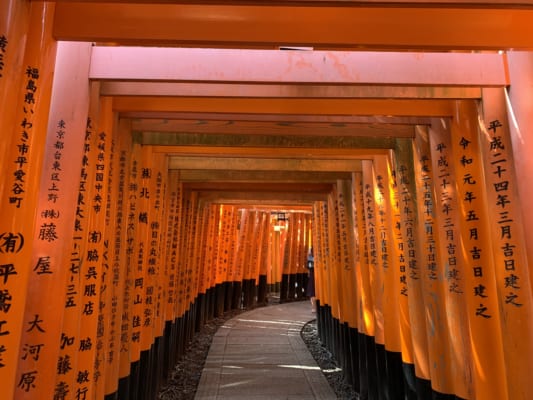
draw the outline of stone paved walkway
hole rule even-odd
[[[219,328],[213,339],[195,398],[197,400],[245,400],[296,400],[310,399],[334,400],[336,396],[314,360],[300,336],[300,331],[304,324],[315,318],[315,314],[311,313],[309,302],[302,301],[258,308],[238,315]]]

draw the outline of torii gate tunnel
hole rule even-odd
[[[279,293],[282,301],[306,298],[306,254],[314,251],[318,336],[341,364],[347,379],[363,399],[426,399],[533,400],[533,312],[532,307],[533,213],[526,203],[533,195],[533,98],[533,1],[475,0],[426,1],[374,0],[212,1],[58,1],[2,0],[0,7],[0,399],[153,399],[192,337],[205,323],[229,310],[263,306],[270,292]]]

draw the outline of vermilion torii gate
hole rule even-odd
[[[375,1],[212,2],[76,1],[49,2],[9,0],[0,5],[0,169],[0,379],[5,399],[151,399],[194,331],[208,319],[231,308],[252,307],[263,301],[265,291],[303,275],[303,262],[310,245],[315,250],[320,337],[342,362],[347,378],[364,398],[399,398],[530,399],[529,371],[532,361],[531,274],[533,213],[529,211],[531,164],[532,2],[476,1],[423,2]]]

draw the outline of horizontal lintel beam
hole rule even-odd
[[[276,183],[256,182],[244,184],[233,182],[221,182],[217,183],[211,182],[192,182],[190,183],[185,183],[183,187],[184,190],[200,191],[209,191],[213,192],[217,191],[228,192],[257,192],[280,193],[330,193],[333,188],[332,184],[326,183],[296,183],[298,184],[282,182]]]
[[[516,0],[514,1],[504,0],[414,0],[409,0],[408,3],[413,4],[433,4],[441,6],[448,5],[467,5],[478,4],[486,7],[495,6],[504,6],[508,8],[523,6],[533,5],[533,0]],[[371,5],[377,3],[381,5],[388,4],[393,5],[404,4],[407,0],[289,0],[293,4],[301,4],[305,5],[320,4],[328,4],[359,5]],[[244,4],[265,5],[271,5],[277,1],[269,0],[232,0],[228,1],[220,0],[212,0],[208,2],[195,0],[157,0],[157,3],[164,4],[192,4],[197,3],[202,4],[204,3],[234,5]],[[153,4],[153,0],[114,0],[118,3],[141,4]],[[106,3],[110,0],[75,0],[75,1],[87,3]],[[56,0],[56,3],[67,2],[71,2],[74,0]],[[285,0],[277,0],[278,5],[289,1]],[[43,1],[41,0],[29,0],[32,1]]]
[[[319,159],[287,159],[265,158],[252,158],[254,159],[231,157],[204,157],[182,156],[169,156],[168,169],[181,170],[189,170],[193,169],[208,170],[245,170],[268,171],[313,171],[336,172],[352,172],[361,171],[361,160],[341,160]]]
[[[139,131],[174,131],[175,120],[195,120],[196,122],[211,121],[221,121],[228,123],[236,121],[282,123],[286,124],[307,123],[353,124],[396,124],[419,125],[431,125],[431,119],[423,117],[366,116],[354,115],[310,115],[284,114],[280,120],[280,115],[268,114],[255,114],[251,113],[245,114],[228,113],[190,112],[160,112],[124,111],[120,113],[121,117],[132,119],[132,129]]]
[[[187,146],[191,147],[208,146],[218,147],[222,151],[222,147],[234,146],[239,147],[261,147],[272,154],[273,149],[285,147],[296,148],[302,148],[355,149],[391,149],[395,147],[394,137],[405,137],[410,138],[414,135],[394,135],[392,130],[375,128],[373,134],[368,136],[336,136],[332,135],[324,136],[304,135],[291,136],[289,129],[285,135],[267,135],[243,133],[239,134],[203,134],[176,132],[141,132],[139,142],[145,145],[162,146],[161,152],[171,152],[172,146]]]
[[[354,148],[350,149],[340,148],[313,148],[291,147],[284,148],[258,147],[214,146],[210,147],[206,146],[152,146],[153,153],[163,153],[167,154],[171,157],[178,156],[211,157],[259,158],[270,158],[274,153],[276,159],[293,159],[297,158],[310,159],[335,160],[339,159],[346,160],[353,160],[368,159],[376,155],[386,155],[389,151],[386,149],[374,149]]]
[[[205,82],[245,83],[326,84],[393,85],[422,86],[504,86],[509,84],[504,55],[496,53],[448,53],[317,51],[297,51],[220,49],[98,46],[93,48],[89,75],[91,79],[110,80]],[[349,97],[350,90],[341,87],[336,89],[330,88],[314,89],[317,93],[333,92],[332,97]],[[306,87],[284,90],[288,94],[306,95]]]
[[[338,115],[363,115],[372,116],[376,115],[442,117],[454,115],[453,100],[405,99],[300,99],[289,98],[285,99],[271,98],[218,98],[182,97],[128,96],[130,97],[113,97],[113,104],[114,112],[129,112],[134,111],[145,112],[149,111],[158,112],[193,112],[271,114]]]
[[[329,172],[307,171],[273,171],[229,170],[181,170],[179,176],[180,182],[239,182],[243,183],[252,182],[278,182],[301,183],[334,183],[340,179],[351,179],[351,172]]]
[[[392,86],[340,85],[280,84],[256,84],[222,83],[141,82],[136,81],[102,81],[100,93],[105,96],[190,96],[213,97],[249,97],[314,98],[439,98],[462,99],[476,99],[481,98],[481,88],[466,86],[461,87],[427,86]]]
[[[199,191],[199,199],[208,202],[216,202],[223,203],[247,201],[254,204],[260,201],[267,201],[279,203],[282,201],[291,201],[295,204],[299,204],[308,203],[316,201],[327,201],[328,193],[306,193],[284,192],[268,192],[258,191],[260,192],[248,191],[237,192],[229,191]]]
[[[255,5],[251,4],[148,4],[63,2],[56,3],[53,34],[57,40],[85,41],[143,46],[149,45],[174,46],[247,48],[311,47],[319,49],[436,50],[525,50],[533,48],[533,9],[529,6],[504,7],[502,2],[497,6],[477,6],[473,3],[455,6],[416,4],[408,2],[395,5],[379,3],[348,7],[340,1],[335,3],[307,4],[280,3]]]

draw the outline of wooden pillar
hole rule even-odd
[[[286,257],[287,265],[286,269],[288,277],[288,292],[287,296],[289,301],[295,300],[296,284],[297,258],[298,249],[299,231],[300,219],[298,213],[290,213],[288,217],[289,227],[288,256]]]
[[[400,276],[400,288],[401,294],[407,297],[409,322],[402,325],[407,338],[410,329],[412,341],[412,353],[413,365],[407,365],[405,376],[407,387],[411,394],[422,393],[421,395],[427,395],[426,390],[428,390],[430,376],[429,369],[427,334],[425,320],[425,310],[420,268],[422,264],[418,238],[419,211],[418,211],[414,161],[413,143],[410,141],[402,146],[395,152],[397,164],[398,184],[402,236],[404,240],[405,269]]]
[[[176,287],[176,281],[178,258],[178,252],[177,247],[178,243],[178,224],[180,224],[179,207],[179,171],[171,170],[169,173],[169,183],[166,197],[167,207],[167,216],[166,220],[167,228],[166,238],[167,242],[166,246],[165,273],[168,278],[167,282],[165,318],[168,323],[173,323],[176,317],[175,308],[175,304],[177,292]]]
[[[400,340],[401,358],[404,365],[404,370],[406,365],[410,366],[414,365],[413,352],[413,345],[411,333],[411,323],[409,313],[408,293],[407,282],[407,245],[402,227],[403,222],[402,213],[403,205],[400,192],[402,187],[400,183],[402,178],[397,161],[396,153],[403,150],[397,143],[395,150],[391,150],[389,155],[390,169],[389,186],[392,218],[393,258],[395,282],[394,288],[393,297],[397,303],[398,329],[399,327],[398,338]],[[404,371],[403,385],[404,387],[404,395],[408,395],[409,391],[408,382]],[[404,146],[412,146],[409,140],[403,140]]]
[[[139,359],[139,346],[140,332],[138,328],[138,316],[140,315],[139,290],[136,280],[139,275],[137,268],[136,261],[137,229],[138,229],[137,216],[138,205],[137,192],[139,177],[140,145],[132,142],[127,154],[126,167],[126,201],[125,208],[126,238],[125,242],[126,254],[124,261],[125,273],[125,282],[123,298],[120,346],[120,355],[119,378],[121,382],[121,395],[130,396],[130,384],[136,379],[134,365]],[[119,120],[119,130],[122,134],[131,135],[131,125],[129,121]]]
[[[22,333],[37,323],[40,319],[25,314],[28,283],[32,274],[33,239],[46,137],[56,49],[56,44],[51,35],[54,5],[49,3],[31,3],[29,18],[20,5],[8,1],[7,7],[14,7],[22,20],[29,19],[27,32],[22,31],[27,25],[4,27],[11,31],[21,29],[14,35],[12,40],[27,34],[22,65],[18,64],[21,50],[16,48],[17,42],[11,41],[11,50],[3,39],[5,51],[0,49],[3,58],[10,54],[18,59],[4,65],[10,70],[2,70],[2,83],[8,76],[14,81],[6,83],[3,90],[10,90],[9,94],[0,92],[0,99],[11,104],[1,111],[7,117],[1,125],[8,140],[0,148],[2,160],[0,166],[6,173],[0,200],[0,272],[3,295],[6,302],[0,315],[0,380],[6,389],[5,396],[13,398],[16,389],[27,395],[34,394],[40,370],[18,370],[17,366],[22,355],[19,351]],[[22,38],[20,45],[25,46]]]
[[[418,240],[420,244],[419,250],[420,278],[422,284],[425,310],[428,347],[429,371],[432,389],[440,393],[454,394],[454,376],[457,372],[453,370],[451,362],[450,348],[445,299],[445,281],[447,273],[445,269],[445,258],[439,251],[442,238],[439,233],[434,192],[436,187],[429,144],[429,135],[426,127],[418,127],[414,143],[415,147],[414,151],[415,155],[414,164],[417,191],[418,215]]]
[[[348,220],[348,204],[351,200],[351,191],[349,187],[349,182],[338,180],[336,186],[336,193],[334,210],[336,214],[335,229],[336,233],[335,242],[335,246],[337,269],[337,284],[341,293],[340,297],[341,301],[340,307],[342,315],[340,322],[353,326],[356,319],[356,315],[351,304],[354,304],[355,289],[353,273],[353,262],[351,245],[353,237],[350,233],[350,224]]]
[[[439,265],[444,266],[445,270],[440,272],[442,274],[441,306],[445,305],[445,310],[440,310],[446,323],[449,349],[449,365],[448,372],[453,382],[453,393],[463,398],[471,398],[473,394],[473,387],[470,383],[472,379],[471,374],[472,364],[466,302],[466,291],[464,275],[466,271],[461,249],[463,247],[460,232],[459,200],[456,189],[458,178],[451,160],[451,139],[448,131],[443,127],[447,124],[445,120],[435,120],[428,133],[425,128],[418,133],[429,143],[431,155],[431,168],[434,178],[433,190],[435,194],[435,201],[434,212],[436,220],[436,228],[439,233],[439,239],[437,245],[439,257]]]
[[[483,165],[478,134],[478,116],[475,102],[463,100],[456,103],[455,114],[451,124],[452,158],[457,177],[457,190],[461,215],[461,234],[463,241],[463,256],[465,264],[465,278],[466,298],[471,336],[471,347],[474,360],[472,364],[474,392],[476,399],[509,399],[505,372],[498,298],[496,286],[495,267],[492,254],[486,194],[482,169]]]
[[[21,122],[17,120],[21,97],[19,93],[21,82],[24,76],[21,72],[26,68],[23,63],[29,29],[30,11],[31,2],[20,0],[5,0],[0,5],[0,110],[2,110],[2,117],[0,121],[0,131],[9,132]],[[0,171],[10,170],[12,166],[9,135],[6,135],[5,139],[0,141]],[[0,194],[4,193],[4,186],[9,180],[3,178],[0,182]]]
[[[351,383],[359,380],[358,365],[358,358],[357,341],[352,333],[357,327],[358,313],[358,309],[355,305],[357,301],[356,267],[354,249],[355,245],[353,213],[352,182],[349,180],[337,180],[337,195],[336,202],[338,226],[338,247],[339,263],[338,278],[342,293],[342,311],[343,317],[339,328],[340,332],[340,338],[342,345],[341,349],[340,360],[346,380]]]
[[[83,396],[95,396],[97,383],[101,376],[101,372],[97,363],[97,347],[102,338],[99,328],[100,304],[101,296],[105,274],[104,270],[106,250],[106,203],[108,187],[108,172],[111,148],[112,117],[111,98],[105,98],[99,99],[92,97],[89,115],[89,121],[86,128],[86,136],[90,137],[88,143],[89,149],[86,172],[86,183],[87,190],[85,199],[87,206],[87,222],[86,230],[83,234],[83,245],[81,253],[80,284],[80,297],[79,322],[80,330],[78,348],[78,371],[85,379],[76,379],[75,386],[70,390]]]
[[[235,260],[235,254],[238,234],[237,230],[238,220],[238,209],[234,206],[230,206],[230,215],[228,231],[227,261],[226,270],[225,285],[226,289],[224,311],[230,311],[233,307],[234,279],[233,279]]]
[[[533,391],[528,370],[533,361],[533,317],[532,313],[531,274],[528,267],[527,248],[522,221],[521,204],[518,194],[519,186],[514,167],[513,154],[506,107],[506,93],[504,89],[485,88],[483,92],[480,125],[480,144],[485,172],[484,175],[487,188],[487,195],[489,214],[490,239],[492,244],[492,258],[495,264],[495,271],[497,295],[501,317],[504,360],[510,399],[533,398]]]
[[[511,85],[506,91],[507,109],[509,117],[509,130],[512,144],[513,162],[515,169],[517,181],[521,183],[517,187],[519,197],[522,199],[521,215],[525,238],[525,246],[528,263],[533,263],[533,211],[526,202],[533,197],[533,185],[526,184],[533,181],[533,160],[531,156],[533,149],[533,137],[530,133],[533,129],[533,51],[510,51],[506,53],[508,64],[508,68]],[[530,274],[531,283],[533,287],[533,274]]]
[[[102,251],[100,255],[102,272],[100,282],[100,294],[98,302],[98,322],[96,336],[96,358],[94,368],[96,387],[95,393],[97,398],[104,398],[106,383],[112,375],[108,375],[108,369],[107,358],[113,359],[113,356],[109,357],[108,345],[112,342],[112,335],[110,335],[110,321],[116,317],[112,297],[112,285],[113,276],[110,258],[112,249],[113,235],[116,231],[113,223],[114,209],[117,200],[112,197],[117,195],[113,190],[117,153],[115,140],[118,134],[116,130],[117,124],[116,114],[112,112],[112,99],[103,97],[103,102],[101,117],[98,124],[98,134],[102,142],[98,145],[99,152],[97,163],[97,183],[95,190],[104,185],[105,189],[101,194],[104,219]],[[103,182],[99,182],[101,173],[103,177]]]
[[[313,248],[314,256],[315,291],[315,298],[319,301],[321,306],[326,306],[329,302],[327,286],[329,284],[326,280],[324,272],[326,268],[324,248],[325,232],[327,228],[324,223],[323,214],[324,205],[323,202],[315,202],[313,206],[313,212],[314,238],[313,240],[314,244]]]
[[[110,193],[112,196],[110,212],[110,224],[107,235],[110,242],[108,259],[110,280],[106,302],[106,306],[111,311],[108,326],[105,360],[105,395],[113,395],[119,391],[119,387],[121,360],[121,353],[127,349],[127,338],[122,337],[128,332],[127,327],[130,318],[123,319],[125,314],[129,314],[131,308],[129,302],[131,286],[131,265],[124,261],[129,259],[127,254],[128,248],[127,220],[128,210],[128,193],[127,186],[129,177],[130,153],[132,144],[131,132],[127,123],[122,119],[118,121],[114,134],[114,144]]]
[[[358,235],[357,250],[359,254],[356,265],[356,279],[358,296],[356,305],[359,310],[357,327],[359,335],[358,341],[359,361],[359,393],[363,398],[369,397],[369,393],[374,393],[375,387],[371,387],[372,379],[370,375],[375,373],[375,358],[374,353],[370,353],[368,343],[373,340],[375,333],[375,325],[374,308],[370,278],[370,257],[368,231],[366,226],[365,199],[365,192],[362,173],[359,172],[352,175],[353,186],[354,186],[355,205],[357,217],[357,231]]]
[[[372,161],[364,161],[363,162],[363,182],[365,194],[365,213],[368,242],[369,260],[369,273],[371,289],[371,294],[373,301],[374,309],[375,329],[374,336],[376,343],[384,345],[384,323],[382,311],[383,307],[383,299],[381,290],[381,286],[383,278],[383,272],[380,267],[379,223],[378,215],[379,209],[375,204],[380,203],[380,192],[378,191],[374,168]]]
[[[129,352],[121,352],[121,378],[127,371],[126,363],[130,363],[130,395],[132,399],[137,399],[137,388],[136,383],[139,379],[139,366],[141,347],[142,311],[143,307],[143,283],[144,273],[142,261],[139,264],[140,251],[141,247],[140,243],[143,236],[145,225],[139,221],[140,215],[144,210],[141,205],[141,200],[138,192],[141,185],[142,162],[141,161],[141,145],[134,141],[132,147],[130,163],[128,207],[128,248],[127,252],[132,272],[131,280],[132,284],[129,298],[130,310],[128,322],[123,320],[123,324],[127,323],[129,332]]]
[[[315,214],[317,218],[316,226],[320,228],[317,237],[317,247],[314,251],[315,265],[315,273],[317,296],[316,296],[318,308],[317,309],[318,330],[321,340],[328,348],[332,348],[331,340],[332,310],[334,302],[332,293],[336,289],[331,278],[331,271],[332,266],[329,259],[330,243],[330,235],[328,209],[328,201],[323,201],[315,203]]]
[[[57,76],[54,80],[41,183],[41,189],[38,204],[31,262],[31,273],[28,286],[28,297],[25,310],[26,317],[32,319],[35,315],[40,322],[41,329],[24,330],[21,345],[21,359],[18,367],[20,375],[29,370],[39,371],[33,384],[42,396],[50,396],[70,390],[64,378],[76,366],[75,334],[63,332],[62,325],[67,309],[65,305],[65,284],[70,264],[71,255],[63,249],[71,248],[74,240],[72,230],[76,212],[77,192],[70,189],[79,185],[79,169],[72,166],[81,166],[84,135],[88,111],[89,95],[87,80],[91,46],[80,43],[61,43],[57,52],[56,69]],[[33,396],[32,391],[25,391],[19,385],[15,397],[26,398]],[[31,349],[39,350],[35,356],[31,355]],[[50,364],[58,365],[57,369],[48,368]],[[79,316],[71,315],[76,321]],[[65,350],[65,354],[59,354],[61,350]]]
[[[385,389],[391,398],[403,398],[405,390],[401,352],[405,349],[411,351],[402,338],[400,303],[404,297],[401,292],[401,277],[405,270],[405,261],[397,256],[402,252],[404,242],[401,233],[401,218],[397,190],[396,173],[394,169],[390,153],[386,156],[374,156],[374,165],[376,173],[377,187],[380,194],[380,200],[384,205],[378,205],[380,225],[379,244],[381,262],[380,263],[383,273],[383,307],[384,329],[384,344],[387,374]],[[404,301],[403,316],[407,310],[407,305]],[[410,354],[406,355],[410,358]]]
[[[226,287],[225,283],[227,279],[228,258],[230,245],[230,233],[232,216],[231,213],[231,206],[218,205],[217,209],[219,216],[219,220],[217,232],[217,252],[214,264],[216,278],[215,282],[217,294],[216,312],[217,316],[221,316],[224,314],[225,304],[225,295],[227,287]]]
[[[221,311],[217,309],[216,285],[217,283],[217,260],[219,241],[220,209],[220,205],[216,204],[209,204],[207,207],[208,212],[205,216],[205,225],[206,223],[208,228],[207,244],[208,242],[205,266],[205,272],[208,283],[208,289],[210,292],[211,307],[210,316],[215,317],[220,316],[216,313]]]

